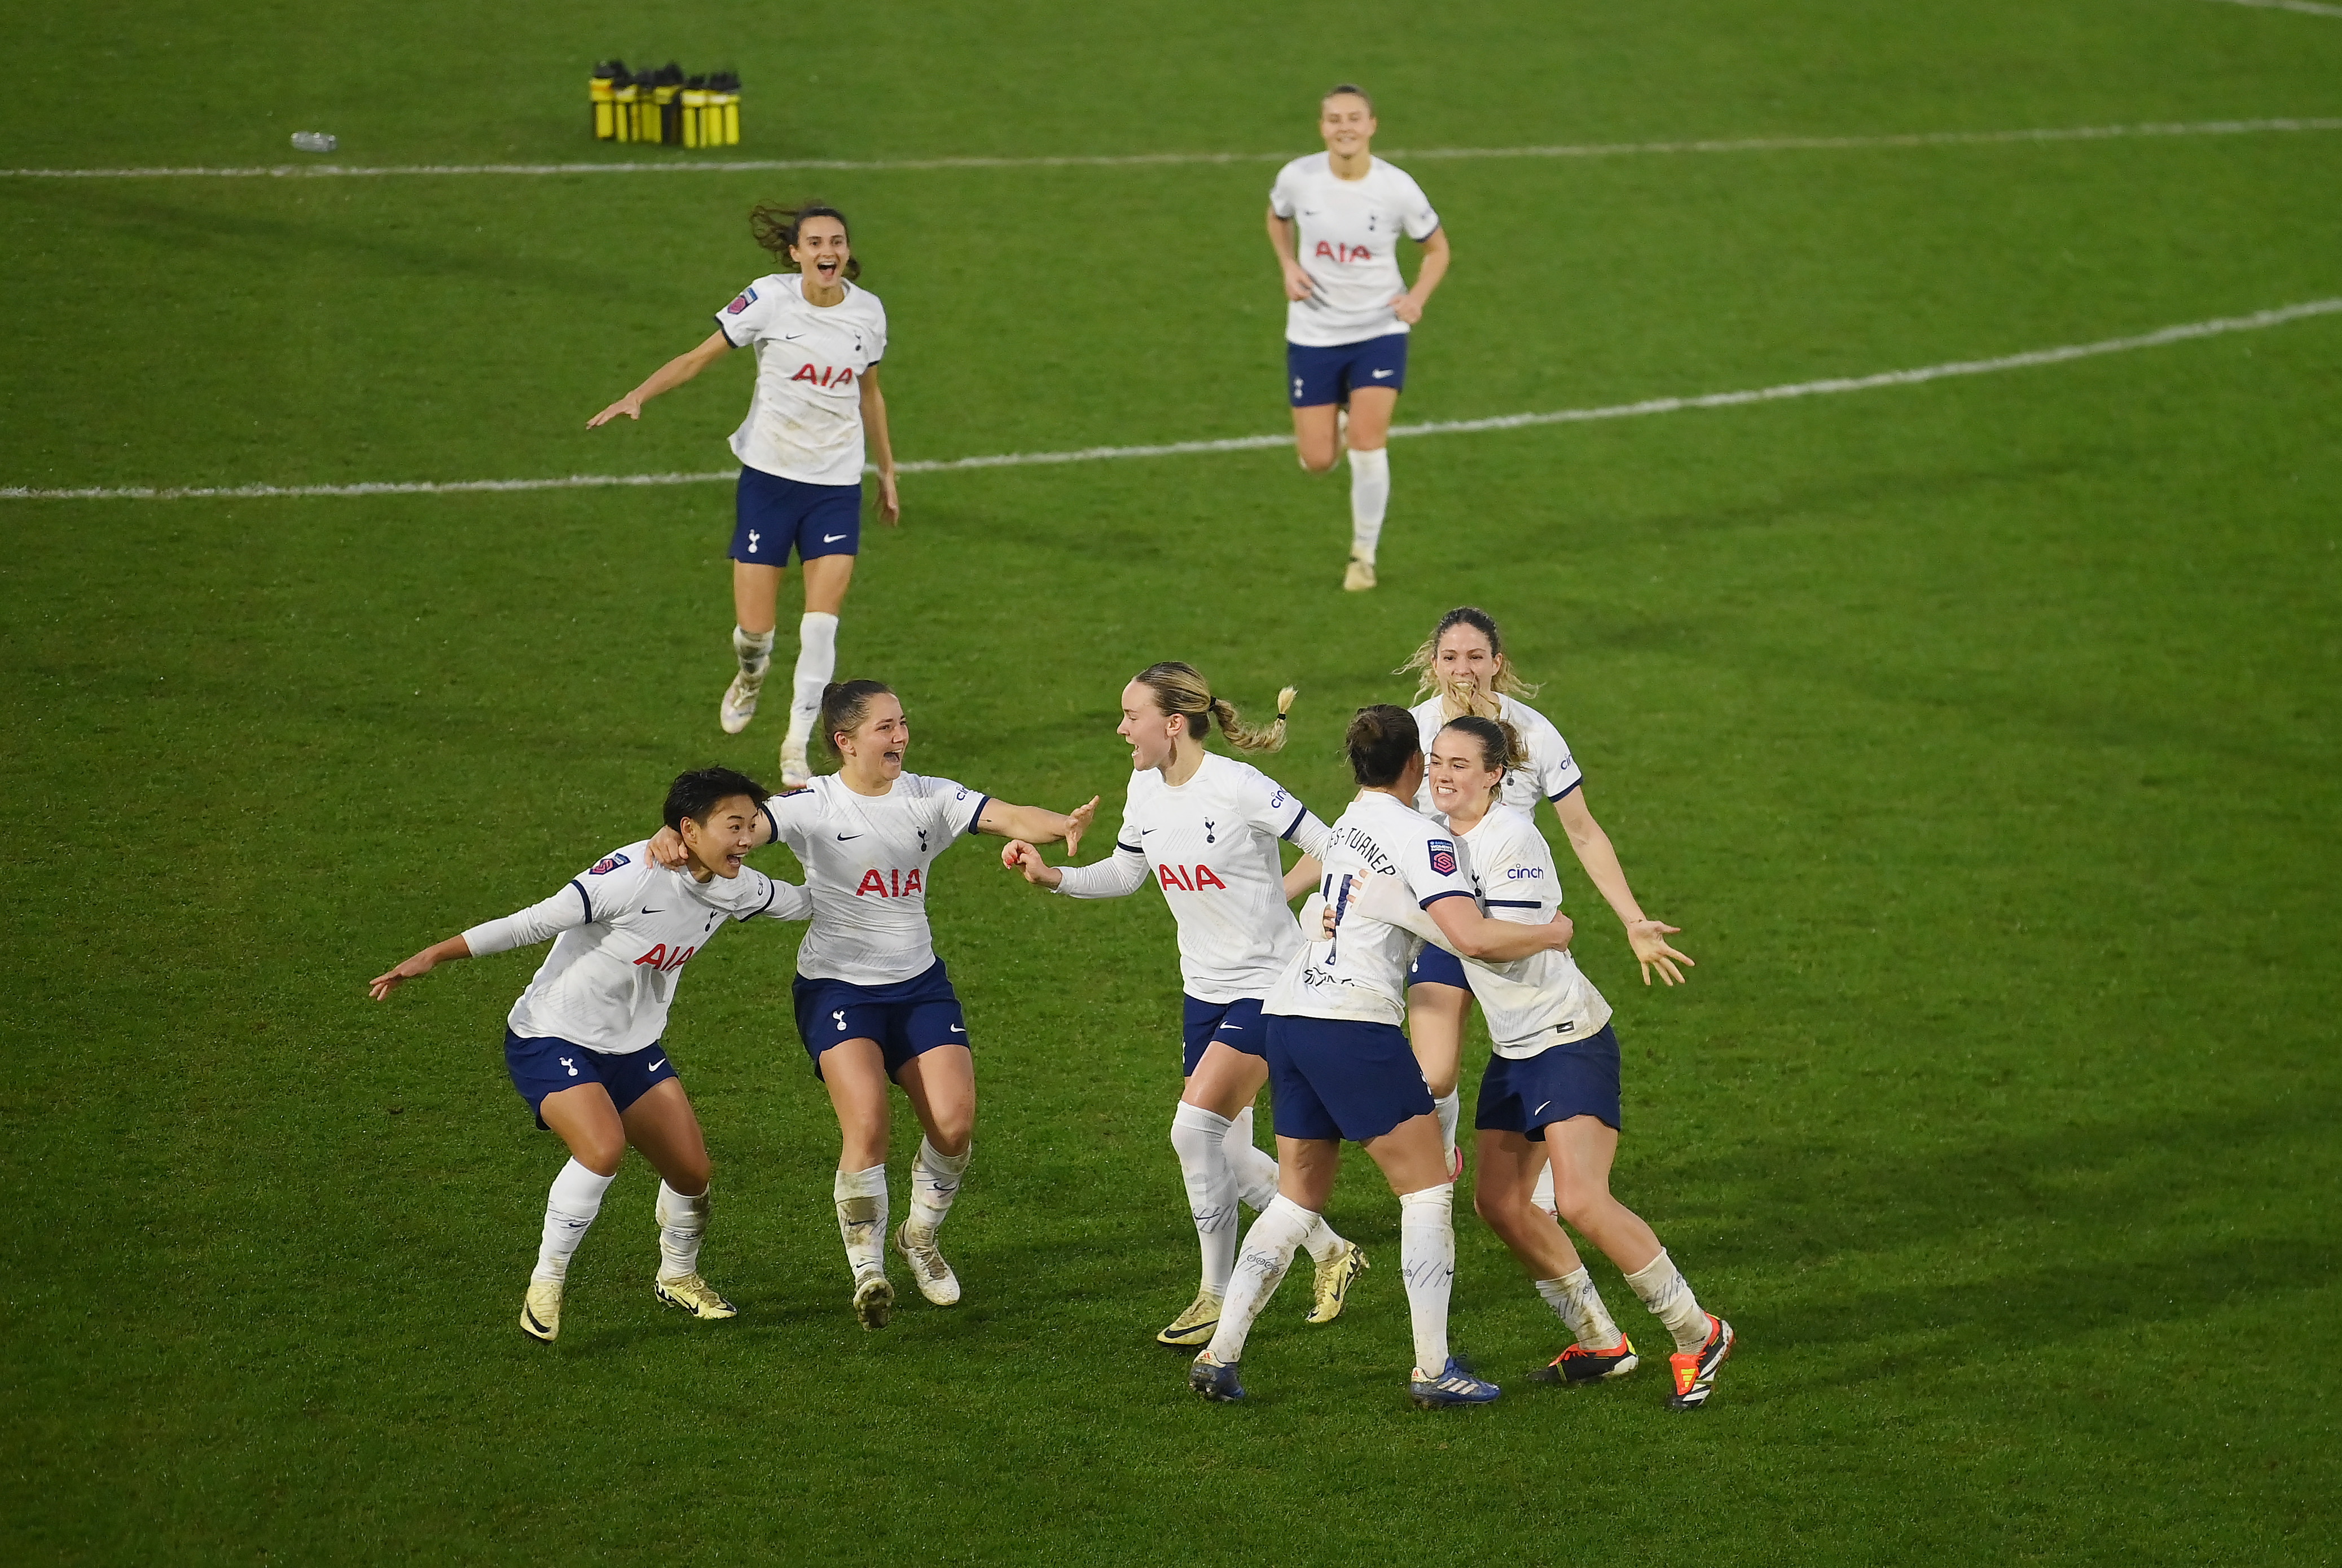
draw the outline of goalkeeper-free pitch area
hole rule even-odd
[[[717,1161],[706,1272],[743,1313],[702,1325],[653,1303],[652,1176],[630,1162],[575,1265],[557,1346],[513,1326],[557,1145],[532,1129],[498,1060],[501,1020],[533,959],[457,964],[376,1007],[363,982],[429,940],[531,901],[650,827],[667,779],[707,761],[772,776],[778,713],[726,739],[714,713],[728,673],[727,485],[300,498],[0,500],[5,886],[14,923],[0,1117],[0,1553],[13,1561],[1263,1561],[2318,1563],[2337,1554],[2337,1013],[2342,315],[1925,385],[1396,443],[1378,592],[1344,595],[1345,489],[1267,450],[906,476],[901,534],[869,528],[838,664],[904,693],[917,769],[1058,809],[1102,793],[1101,853],[1127,776],[1113,710],[1132,670],[1184,657],[1244,704],[1299,684],[1293,744],[1268,767],[1329,818],[1347,797],[1337,735],[1449,604],[1487,606],[1575,749],[1642,899],[1699,962],[1688,989],[1645,992],[1614,921],[1561,854],[1585,969],[1620,1006],[1627,1117],[1617,1183],[1743,1337],[1705,1413],[1664,1409],[1666,1335],[1599,1260],[1595,1275],[1655,1364],[1619,1386],[1565,1395],[1524,1381],[1564,1336],[1486,1228],[1460,1216],[1454,1338],[1506,1393],[1484,1412],[1412,1413],[1394,1199],[1354,1151],[1331,1213],[1378,1261],[1336,1325],[1305,1328],[1306,1271],[1252,1337],[1245,1407],[1206,1407],[1150,1336],[1192,1293],[1195,1244],[1169,1148],[1179,983],[1160,901],[1076,905],[1027,890],[976,842],[937,868],[937,940],[968,1003],[982,1097],[972,1169],[947,1239],[967,1300],[856,1329],[829,1203],[836,1134],[786,1014],[794,934],[745,927],[693,965],[668,1037]],[[1312,148],[1315,94],[1348,77],[1378,93],[1382,152],[1416,174],[1445,216],[1457,261],[1417,335],[1401,423],[1632,404],[2086,344],[2342,296],[2342,15],[2200,0],[1496,5],[702,8],[140,7],[97,0],[25,19],[0,122],[17,168],[272,165],[296,128],[335,132],[344,165],[689,159],[586,138],[585,75],[606,54],[742,72],[746,159],[1236,153],[1228,162],[572,175],[0,178],[6,262],[0,484],[54,489],[720,472],[749,387],[744,355],[618,428],[582,429],[767,265],[746,235],[753,201],[816,193],[840,205],[894,325],[885,384],[906,461],[1279,433],[1282,300],[1259,226],[1276,162]],[[1854,145],[1438,159],[1414,151],[1780,138]],[[1898,135],[2147,125],[2167,135],[1897,143]]]

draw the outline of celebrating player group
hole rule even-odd
[[[806,592],[778,793],[728,767],[695,768],[672,781],[655,832],[600,855],[542,902],[432,944],[369,983],[375,1001],[445,962],[553,943],[505,1020],[504,1051],[515,1090],[569,1155],[553,1180],[518,1323],[544,1342],[559,1337],[567,1271],[631,1144],[659,1174],[655,1299],[706,1321],[737,1313],[700,1271],[712,1201],[706,1135],[663,1039],[682,970],[726,923],[806,922],[788,1006],[839,1131],[832,1205],[846,1263],[846,1311],[877,1331],[896,1313],[888,1250],[935,1308],[963,1299],[939,1233],[972,1169],[976,1030],[936,949],[926,905],[938,856],[969,833],[1002,837],[1001,865],[1030,885],[1080,901],[1159,888],[1176,924],[1183,1046],[1169,1136],[1200,1259],[1193,1297],[1153,1338],[1195,1353],[1187,1383],[1208,1401],[1240,1401],[1247,1337],[1299,1251],[1314,1265],[1307,1324],[1339,1320],[1369,1259],[1326,1217],[1343,1145],[1360,1144],[1396,1195],[1416,1405],[1486,1404],[1501,1391],[1449,1349],[1464,1025],[1476,1003],[1494,1047],[1474,1112],[1475,1213],[1508,1247],[1570,1337],[1531,1378],[1566,1385],[1622,1379],[1640,1364],[1570,1240],[1571,1230],[1607,1257],[1672,1340],[1670,1405],[1703,1406],[1735,1342],[1731,1325],[1706,1311],[1650,1226],[1609,1192],[1622,1119],[1620,1054],[1609,1005],[1574,962],[1556,864],[1531,814],[1548,801],[1585,874],[1621,922],[1645,979],[1678,984],[1691,962],[1637,903],[1558,727],[1530,706],[1495,618],[1469,605],[1447,613],[1401,672],[1417,677],[1416,705],[1360,708],[1342,741],[1357,792],[1329,824],[1275,778],[1210,744],[1266,756],[1286,744],[1295,689],[1281,690],[1272,723],[1250,724],[1195,665],[1165,660],[1136,672],[1118,697],[1131,772],[1112,853],[1076,864],[1098,798],[1065,812],[1013,804],[956,780],[905,771],[912,728],[904,698],[876,679],[835,680],[838,621],[860,539],[865,463],[875,465],[882,521],[900,516],[879,369],[888,329],[835,208],[758,207],[751,229],[786,268],[755,279],[716,315],[716,331],[589,422],[629,417],[737,346],[756,346],[756,395],[731,444],[741,464],[732,542],[736,667],[716,714],[729,734],[752,722],[774,652],[779,584],[794,553]],[[1373,102],[1346,84],[1318,105],[1325,150],[1277,174],[1266,219],[1287,295],[1287,387],[1301,466],[1319,474],[1349,457],[1353,532],[1345,589],[1371,589],[1390,486],[1386,443],[1408,342],[1450,260],[1441,222],[1412,178],[1372,156]],[[924,1133],[910,1164],[907,1212],[889,1227],[890,1089],[903,1091]],[[747,867],[746,856],[777,841],[795,854],[802,886]],[[1254,1109],[1266,1087],[1276,1154],[1257,1147]],[[1416,285],[1402,287],[1400,237],[1424,247]]]

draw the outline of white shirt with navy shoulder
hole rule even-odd
[[[1590,1037],[1610,1022],[1611,1007],[1565,951],[1546,950],[1506,964],[1464,958],[1465,974],[1481,1006],[1496,1054],[1513,1059],[1531,1057],[1552,1046]],[[1561,905],[1562,894],[1550,848],[1528,814],[1500,804],[1460,837],[1466,865],[1482,909],[1491,918],[1527,924],[1547,924]],[[1446,947],[1435,929],[1423,934]]]
[[[1271,211],[1296,226],[1296,260],[1317,285],[1310,299],[1288,303],[1287,342],[1305,346],[1339,346],[1411,330],[1390,305],[1406,288],[1396,256],[1399,239],[1426,240],[1441,223],[1419,185],[1406,173],[1378,158],[1371,158],[1367,174],[1356,181],[1343,180],[1331,170],[1331,154],[1321,152],[1293,160],[1279,171],[1270,194]]]
[[[868,370],[883,360],[886,345],[886,316],[878,297],[841,278],[845,298],[834,306],[819,307],[806,301],[801,274],[773,274],[756,279],[715,316],[718,326],[734,348],[754,345],[758,357],[755,392],[747,416],[729,442],[743,464],[785,478],[828,486],[859,484],[866,461],[859,385]]]
[[[800,948],[796,970],[801,976],[879,987],[915,979],[936,963],[926,906],[928,877],[933,860],[959,837],[973,830],[990,797],[950,780],[906,773],[895,779],[886,795],[856,794],[836,774],[816,776],[807,789],[766,802],[777,834],[804,864],[812,902],[812,925]]]
[[[727,920],[808,918],[814,906],[805,889],[745,867],[735,876],[699,883],[686,870],[663,869],[649,860],[646,840],[612,852],[551,896],[525,909],[463,933],[475,957],[555,939],[555,945],[507,1016],[511,1033],[525,1038],[557,1038],[603,1054],[624,1054],[646,1049],[661,1039],[682,968]]]
[[[1418,910],[1447,897],[1473,897],[1473,886],[1450,829],[1380,790],[1363,792],[1333,824],[1319,856],[1326,874],[1300,916],[1305,940],[1263,1004],[1265,1014],[1400,1024],[1406,1020],[1407,972],[1419,940],[1404,926],[1361,914],[1350,906],[1353,885],[1370,878],[1389,878]],[[1334,940],[1317,940],[1322,905],[1331,896],[1340,913]]]
[[[1157,883],[1176,921],[1184,991],[1199,1001],[1220,1004],[1266,995],[1301,944],[1301,930],[1286,899],[1277,840],[1289,839],[1306,854],[1318,854],[1329,831],[1302,803],[1259,770],[1243,762],[1208,753],[1185,784],[1171,786],[1156,768],[1133,772],[1113,857],[1089,865],[1064,868],[1057,892],[1077,898],[1125,896],[1150,879]]]
[[[1556,802],[1582,784],[1582,774],[1565,739],[1549,719],[1509,695],[1498,697],[1500,721],[1510,725],[1520,737],[1530,759],[1525,768],[1508,771],[1502,784],[1501,803],[1530,814],[1540,798]],[[1439,733],[1449,721],[1441,697],[1436,695],[1410,709],[1418,724],[1422,749],[1427,757]],[[1427,781],[1418,792],[1417,808],[1430,812],[1432,806]]]

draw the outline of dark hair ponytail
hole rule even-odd
[[[793,205],[765,202],[753,208],[748,224],[756,244],[778,258],[781,272],[798,271],[800,267],[788,252],[796,245],[799,229],[806,220],[822,216],[834,217],[846,231],[851,246],[850,225],[842,211],[816,201],[807,200]],[[850,254],[842,272],[848,280],[858,280],[860,272],[859,258]]]
[[[1415,717],[1406,709],[1386,704],[1358,709],[1346,734],[1345,747],[1357,784],[1367,788],[1386,788],[1396,783],[1406,771],[1408,760],[1420,751],[1420,733]]]
[[[826,684],[823,694],[820,711],[821,740],[842,763],[843,753],[836,744],[838,733],[853,734],[866,721],[872,701],[880,694],[893,694],[890,687],[876,680],[857,679]]]

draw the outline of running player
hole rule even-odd
[[[1411,714],[1386,704],[1357,711],[1345,741],[1360,794],[1333,826],[1323,857],[1323,883],[1303,919],[1304,933],[1318,930],[1322,904],[1333,904],[1334,935],[1296,950],[1264,1005],[1279,1169],[1279,1193],[1245,1235],[1217,1329],[1190,1371],[1190,1386],[1212,1401],[1243,1398],[1236,1368],[1249,1329],[1331,1193],[1343,1139],[1363,1143],[1400,1199],[1402,1270],[1410,1306],[1416,1362],[1409,1395],[1420,1407],[1485,1403],[1498,1396],[1497,1387],[1469,1373],[1447,1353],[1446,1317],[1455,1262],[1451,1189],[1428,1090],[1399,1025],[1406,1014],[1403,984],[1413,936],[1387,921],[1358,917],[1353,902],[1364,883],[1388,880],[1466,954],[1507,962],[1568,944],[1566,918],[1536,927],[1487,919],[1477,908],[1452,836],[1410,807],[1425,769]]]
[[[1562,1218],[1603,1251],[1674,1338],[1672,1408],[1702,1407],[1736,1339],[1730,1323],[1706,1312],[1647,1223],[1611,1195],[1608,1183],[1620,1129],[1620,1054],[1608,1004],[1563,949],[1547,950],[1508,963],[1454,955],[1455,941],[1406,900],[1377,882],[1353,903],[1351,914],[1395,921],[1451,953],[1485,1011],[1495,1052],[1477,1094],[1476,1211],[1507,1244],[1575,1339],[1536,1379],[1576,1384],[1624,1376],[1638,1364],[1634,1346],[1615,1324],[1566,1233],[1533,1195],[1539,1172],[1549,1173]],[[1531,764],[1515,732],[1488,718],[1466,715],[1444,725],[1434,738],[1426,770],[1427,793],[1459,844],[1477,897],[1493,918],[1544,930],[1562,901],[1551,852],[1529,816],[1501,803],[1506,775]]]
[[[1349,451],[1353,540],[1343,587],[1356,592],[1376,586],[1376,557],[1391,488],[1386,440],[1406,375],[1409,335],[1449,265],[1450,247],[1438,216],[1412,176],[1371,155],[1376,124],[1372,100],[1361,87],[1345,83],[1321,99],[1318,128],[1327,151],[1294,160],[1280,170],[1272,188],[1266,224],[1287,297],[1287,385],[1300,463],[1310,474],[1328,472]],[[1405,286],[1396,255],[1401,235],[1421,243],[1425,251],[1414,286]]]
[[[1177,924],[1184,995],[1184,1090],[1170,1129],[1202,1254],[1202,1278],[1194,1302],[1156,1337],[1163,1344],[1191,1348],[1206,1343],[1217,1323],[1233,1264],[1241,1202],[1259,1212],[1276,1193],[1276,1163],[1254,1144],[1253,1105],[1267,1077],[1260,1004],[1302,941],[1288,901],[1314,885],[1326,826],[1283,787],[1249,764],[1207,753],[1204,743],[1215,724],[1232,746],[1270,753],[1283,746],[1294,688],[1281,690],[1274,725],[1254,729],[1187,664],[1161,662],[1144,670],[1125,687],[1117,732],[1132,746],[1132,774],[1114,857],[1087,866],[1047,867],[1034,846],[1017,840],[1005,847],[1002,862],[1035,884],[1076,898],[1121,898],[1156,881]],[[1364,1253],[1320,1221],[1302,1240],[1316,1265],[1310,1323],[1330,1323],[1341,1312],[1348,1287],[1367,1266]],[[1293,842],[1306,856],[1290,873],[1280,872],[1279,839]]]
[[[751,213],[752,235],[784,265],[749,285],[716,315],[717,330],[587,422],[590,429],[623,414],[639,420],[643,403],[687,381],[735,347],[756,345],[758,366],[752,404],[730,444],[741,463],[732,544],[737,670],[719,705],[719,721],[726,734],[739,734],[753,720],[774,650],[779,587],[793,547],[803,566],[805,597],[789,720],[781,753],[783,787],[794,790],[808,781],[807,746],[825,687],[835,671],[838,619],[858,553],[866,435],[876,457],[881,520],[895,526],[900,514],[895,463],[878,374],[887,338],[886,316],[878,297],[855,285],[859,273],[844,215],[819,204],[786,209],[767,203]]]
[[[1417,674],[1419,701],[1413,710],[1426,757],[1442,726],[1460,714],[1476,714],[1497,719],[1516,732],[1529,761],[1504,776],[1504,803],[1530,816],[1540,796],[1550,801],[1583,869],[1622,922],[1647,986],[1655,969],[1670,987],[1685,978],[1676,965],[1694,963],[1665,940],[1679,929],[1645,915],[1633,894],[1611,842],[1586,805],[1582,776],[1566,743],[1552,723],[1521,700],[1538,689],[1522,681],[1503,652],[1502,635],[1494,619],[1477,607],[1461,606],[1444,614],[1432,634],[1398,673]],[[1461,969],[1447,952],[1431,944],[1421,951],[1409,978],[1409,1034],[1436,1098],[1451,1170],[1460,1174],[1458,1079],[1462,1037],[1473,994]],[[1550,1200],[1550,1189],[1540,1183],[1540,1200]],[[1416,804],[1431,809],[1427,795]]]
[[[375,1001],[445,961],[499,953],[556,938],[553,948],[509,1014],[504,1048],[511,1080],[543,1127],[560,1134],[572,1156],[551,1185],[538,1256],[518,1319],[524,1332],[548,1343],[559,1335],[565,1271],[598,1210],[630,1142],[662,1176],[655,1209],[661,1233],[656,1298],[706,1320],[731,1318],[736,1310],[700,1277],[697,1259],[708,1218],[710,1164],[699,1123],[661,1040],[681,970],[726,920],[808,918],[814,904],[805,890],[744,867],[743,858],[768,825],[763,787],[730,769],[708,768],[681,774],[669,790],[663,815],[685,852],[676,870],[654,864],[643,841],[609,853],[545,900],[434,944],[369,983]]]
[[[924,1296],[940,1307],[958,1302],[960,1284],[937,1249],[936,1235],[969,1165],[976,1101],[970,1039],[958,997],[933,945],[925,897],[934,859],[970,831],[1076,848],[1096,813],[1096,799],[1067,814],[1010,804],[952,781],[903,771],[910,733],[900,701],[880,682],[858,679],[829,686],[822,698],[821,729],[842,765],[805,790],[766,802],[770,821],[750,830],[758,844],[767,825],[806,867],[813,924],[800,949],[793,994],[797,1029],[838,1117],[843,1146],[833,1193],[853,1281],[853,1309],[866,1329],[885,1326],[896,1298],[886,1273],[890,1080],[903,1087],[925,1132],[913,1165],[910,1212],[893,1239]],[[650,847],[664,859],[680,845],[664,834]]]

